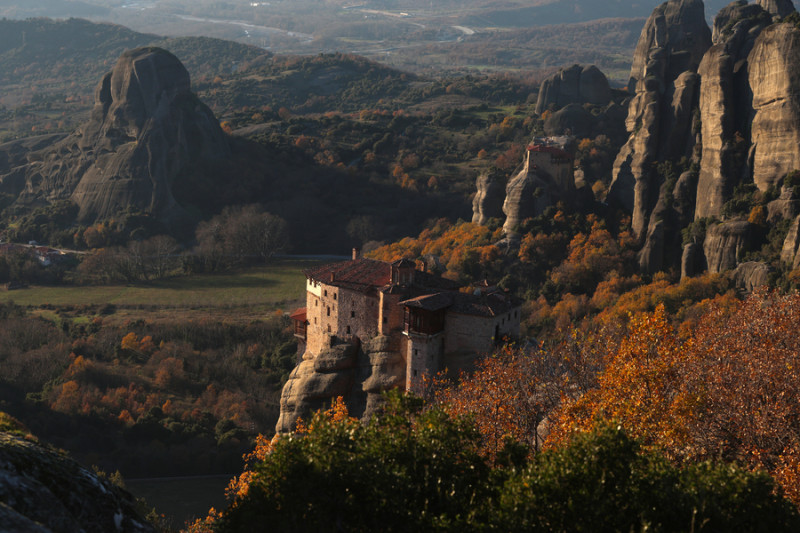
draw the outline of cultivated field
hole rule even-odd
[[[204,317],[228,320],[250,320],[276,312],[288,312],[304,304],[305,280],[302,270],[317,265],[320,261],[292,260],[279,260],[268,266],[252,268],[231,273],[179,276],[154,282],[98,286],[33,286],[24,289],[0,292],[0,302],[12,301],[18,305],[41,310],[45,315],[50,311],[71,312],[76,316],[87,316],[113,313],[115,317],[123,319],[158,318]]]

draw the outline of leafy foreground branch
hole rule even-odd
[[[746,471],[735,466],[703,463],[677,468],[655,452],[645,451],[619,428],[601,426],[588,433],[576,433],[564,447],[547,450],[530,458],[527,447],[509,439],[491,466],[480,454],[480,436],[469,418],[449,416],[439,408],[424,409],[420,399],[396,394],[388,396],[385,411],[366,426],[349,417],[340,401],[329,411],[316,413],[307,427],[301,427],[297,433],[265,442],[251,455],[248,469],[230,485],[228,508],[190,526],[188,532],[283,531],[567,531],[798,531],[800,519],[794,506],[777,494],[770,476]]]

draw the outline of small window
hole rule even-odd
[[[315,316],[314,320],[314,324],[317,324],[317,319]]]
[[[333,295],[333,299],[336,300],[337,300],[337,293],[334,293]]]
[[[355,311],[351,311],[351,318],[354,318],[355,316]]]
[[[383,323],[385,323],[383,324],[388,323],[388,317],[384,316],[383,319]]]
[[[330,334],[331,330],[331,325],[328,325],[327,328],[327,330]]]
[[[352,327],[348,326],[346,328],[346,333],[349,334],[351,333],[351,328]]]
[[[315,300],[315,306],[318,306],[319,304],[319,300]]]
[[[415,368],[413,371],[413,375],[415,378],[416,376],[417,378],[418,372]]]
[[[418,355],[418,349],[414,349],[413,352],[413,353],[415,356]]]
[[[327,316],[330,316],[331,312],[331,308],[329,307],[327,307]]]
[[[327,297],[328,295],[327,290],[324,290],[324,296]]]

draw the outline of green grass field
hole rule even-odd
[[[99,286],[33,286],[24,289],[0,292],[0,302],[12,301],[16,304],[32,308],[53,307],[58,309],[112,304],[122,312],[158,311],[179,313],[195,310],[230,312],[237,309],[242,315],[257,314],[278,310],[291,311],[291,307],[303,305],[305,292],[305,277],[301,270],[317,265],[319,261],[286,260],[276,262],[268,266],[252,268],[231,273],[179,276],[147,283]]]

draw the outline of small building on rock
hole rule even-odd
[[[323,265],[304,271],[307,279],[306,307],[291,314],[296,323],[295,333],[304,332],[305,359],[312,359],[330,347],[343,342],[357,345],[376,337],[390,337],[390,345],[398,347],[405,364],[405,390],[418,390],[424,376],[433,374],[445,368],[457,368],[470,364],[476,356],[490,353],[502,340],[517,338],[520,327],[520,300],[487,283],[466,293],[459,283],[417,268],[415,263],[405,258],[391,263],[363,258],[354,250],[352,260]]]

